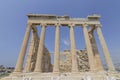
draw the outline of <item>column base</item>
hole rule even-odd
[[[32,72],[36,74],[41,74],[43,72]]]
[[[23,72],[13,72],[9,75],[11,76],[15,76],[21,74]]]
[[[119,72],[115,71],[117,70],[108,70],[107,73],[109,74],[110,73],[114,73],[114,74]]]
[[[53,75],[58,76],[60,75],[60,72],[53,72]]]
[[[19,74],[23,72],[15,71],[11,74]]]
[[[70,72],[73,74],[78,74],[80,72],[75,71],[77,72]]]

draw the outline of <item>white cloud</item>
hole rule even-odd
[[[65,46],[70,46],[70,41],[68,39],[64,39],[62,40]]]

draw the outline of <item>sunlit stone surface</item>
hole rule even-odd
[[[54,15],[38,14],[28,14],[28,19],[26,32],[23,41],[16,65],[14,72],[9,76],[2,79],[3,80],[120,80],[120,75],[115,69],[108,49],[101,29],[101,24],[99,20],[101,16],[97,15],[90,15],[86,18],[71,18],[68,16],[58,16]],[[52,27],[52,26],[56,28],[55,37],[55,47],[54,58],[54,62],[52,65],[51,60],[51,55],[45,45],[45,37],[46,29],[48,26]],[[60,27],[67,27],[70,31],[70,50],[65,50],[64,52],[60,52]],[[74,36],[74,27],[75,27],[78,26],[83,29],[84,38],[86,46],[87,47],[83,50],[77,50],[76,48]],[[95,29],[96,30],[103,52],[103,56],[104,54],[106,62],[108,69],[108,71],[104,71],[99,54],[94,35],[94,33]],[[37,35],[39,35],[36,27],[37,27],[39,26],[41,27],[41,31],[40,36]],[[24,58],[25,58],[26,54],[27,56],[26,62]],[[26,53],[27,48],[28,49],[28,53]],[[23,66],[24,62],[25,64],[24,68]],[[30,39],[30,44],[29,41],[29,37]],[[79,35],[80,34],[76,35],[79,36]]]

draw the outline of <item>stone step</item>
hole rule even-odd
[[[45,76],[47,77],[41,77],[37,76],[39,77],[7,77],[0,80],[120,80],[120,78],[116,78],[116,79],[113,77],[109,78],[111,77],[89,77],[91,76],[84,77],[86,76],[81,77],[77,76],[76,77],[72,77],[68,76],[70,77],[66,76],[63,76],[61,77],[62,76],[58,77],[50,76],[52,77],[48,76],[50,77]]]

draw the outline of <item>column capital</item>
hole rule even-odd
[[[27,24],[27,29],[29,28],[33,28],[32,27],[33,24],[29,22]]]
[[[62,25],[58,23],[56,23],[55,26],[57,27],[58,25],[58,27]]]
[[[72,27],[76,26],[74,25],[76,24],[70,23],[68,24],[69,28]]]
[[[100,24],[96,24],[95,27],[97,28],[98,27],[102,27],[102,25]]]
[[[40,26],[42,27],[46,27],[48,25],[45,23],[41,23]]]
[[[27,24],[28,26],[32,26],[32,23],[28,22]]]
[[[87,27],[88,25],[89,24],[86,23],[82,24],[82,27]]]

